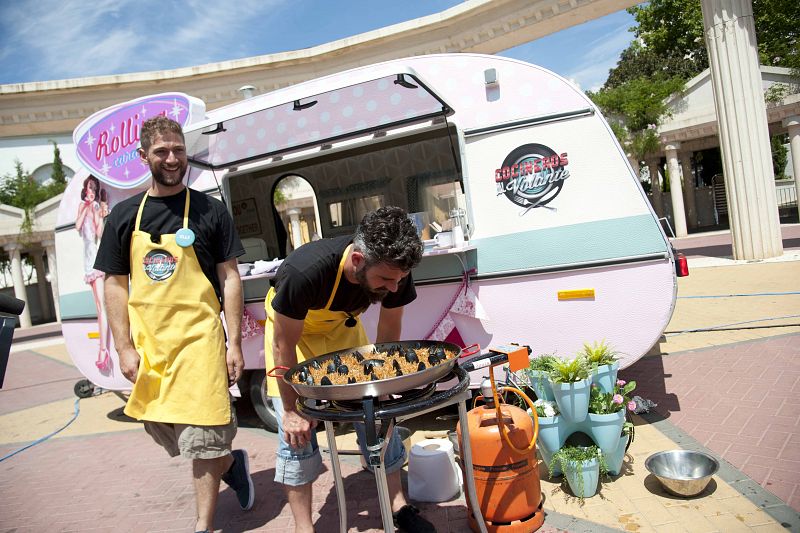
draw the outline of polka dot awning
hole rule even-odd
[[[415,124],[451,114],[453,110],[416,76],[408,73],[389,75],[320,93],[269,107],[255,108],[250,112],[203,126],[198,135],[188,136],[190,161],[197,166],[214,169],[224,169],[287,153],[361,136],[390,128]]]

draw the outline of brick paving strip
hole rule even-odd
[[[621,378],[638,382],[636,394],[658,403],[658,407],[643,417],[682,448],[705,451],[720,460],[720,477],[790,530],[800,532],[800,429],[800,334],[791,334],[701,349],[646,357],[620,373]]]

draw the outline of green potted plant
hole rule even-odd
[[[587,418],[591,380],[586,360],[582,357],[578,356],[569,360],[557,359],[549,375],[550,383],[560,414],[571,422],[581,422]]]
[[[614,384],[616,380],[619,367],[619,363],[616,359],[617,352],[604,340],[600,341],[596,341],[591,344],[585,342],[583,348],[579,355],[585,358],[591,370],[592,382],[597,384],[606,393],[611,392]]]
[[[549,374],[558,360],[554,355],[548,354],[541,354],[530,361],[529,367],[521,372],[524,376],[527,385],[536,395],[537,399],[549,401],[554,400],[553,392],[548,379]]]
[[[636,406],[627,395],[636,388],[636,381],[627,382],[618,379],[614,384],[611,392],[603,392],[600,386],[594,383],[591,386],[589,404],[589,422],[592,428],[592,435],[597,445],[607,454],[617,449],[622,428],[625,421],[625,408],[632,409]]]
[[[566,429],[566,425],[562,423],[558,414],[558,407],[555,402],[541,399],[537,399],[533,404],[536,409],[539,426],[537,440],[537,448],[546,464],[551,465],[550,470],[550,476],[561,475],[561,470],[556,465],[552,465],[552,456],[559,448],[568,435],[563,435]]]
[[[600,476],[608,474],[608,466],[600,449],[594,445],[586,447],[566,445],[552,455],[551,471],[554,465],[562,471],[572,492],[582,503],[584,498],[591,497],[597,492]]]

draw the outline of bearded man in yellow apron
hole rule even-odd
[[[240,328],[243,306],[241,283],[236,257],[245,253],[228,212],[221,202],[184,186],[182,180],[188,165],[184,137],[179,124],[159,115],[142,124],[140,156],[150,168],[153,179],[150,189],[115,205],[107,220],[94,267],[106,273],[105,296],[108,316],[119,359],[120,370],[134,385],[124,413],[143,422],[145,429],[170,455],[191,458],[197,506],[196,531],[213,531],[213,519],[221,479],[233,488],[244,511],[252,507],[254,494],[246,450],[230,450],[237,428],[228,388],[240,378],[244,366]],[[223,307],[228,334],[227,350],[220,312]]]
[[[410,271],[422,258],[422,246],[416,228],[400,207],[384,207],[366,215],[354,235],[310,242],[293,251],[281,265],[266,299],[265,352],[267,370],[279,366],[291,367],[301,361],[331,352],[370,343],[358,316],[373,303],[381,303],[376,343],[400,341],[403,307],[417,297]],[[314,531],[311,516],[312,484],[321,471],[321,459],[316,440],[315,421],[306,418],[295,410],[297,395],[289,385],[269,377],[267,387],[277,414],[280,442],[278,451],[275,480],[284,486],[298,533]],[[435,531],[431,523],[420,516],[417,509],[407,504],[403,494],[400,475],[405,459],[405,450],[397,432],[393,432],[385,457],[387,480],[397,528],[409,532]],[[356,424],[363,455],[367,453],[363,424]]]

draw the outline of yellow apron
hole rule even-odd
[[[331,311],[330,307],[333,301],[341,279],[345,262],[352,247],[351,244],[345,251],[339,265],[336,280],[326,305],[323,309],[309,310],[304,322],[302,334],[296,349],[298,362],[331,352],[364,345],[370,343],[358,315],[350,315],[342,311]],[[270,288],[267,294],[265,304],[267,319],[265,325],[265,353],[266,367],[268,371],[276,366],[274,360],[272,349],[274,334],[274,319],[275,313],[271,304],[275,294],[274,288]],[[279,396],[278,384],[276,378],[267,378],[267,395],[274,397]],[[357,322],[354,327],[346,327],[345,322],[350,316],[354,316]]]
[[[130,247],[131,281],[128,308],[133,344],[141,358],[136,381],[125,409],[127,415],[141,420],[198,425],[225,425],[231,418],[224,334],[220,318],[220,305],[213,286],[203,272],[193,246],[182,247],[177,244],[175,234],[162,235],[160,244],[153,243],[149,234],[140,230],[141,217],[147,197],[146,193],[139,207]],[[183,228],[188,228],[190,192],[187,188],[183,224]]]

